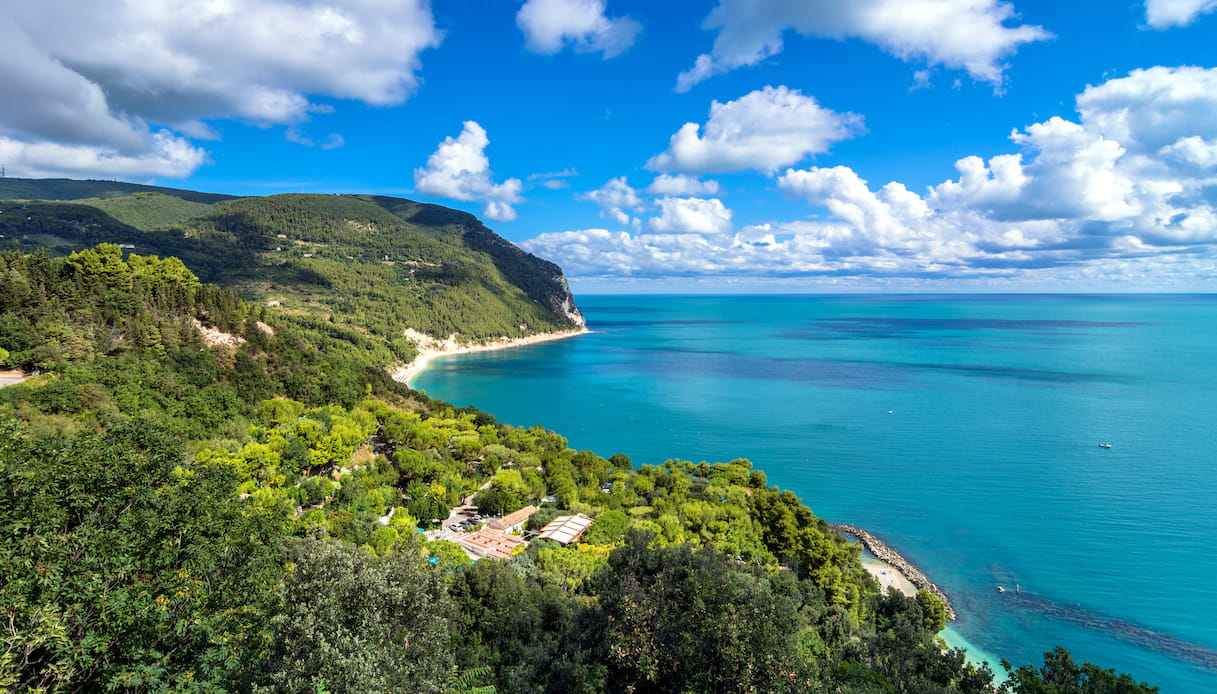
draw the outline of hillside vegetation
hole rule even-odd
[[[993,674],[973,667],[936,637],[945,620],[942,604],[928,594],[882,593],[859,565],[859,552],[791,494],[776,488],[749,462],[637,461],[572,449],[559,433],[501,425],[489,414],[434,401],[387,378],[375,350],[335,349],[346,336],[300,325],[200,279],[179,260],[141,256],[104,245],[59,257],[11,252],[0,255],[0,366],[34,366],[45,372],[0,392],[0,689],[15,692],[382,693],[533,692],[749,692],[990,694]],[[532,503],[543,506],[529,521],[534,529],[560,514],[583,513],[595,519],[583,541],[567,546],[540,539],[507,560],[472,562],[456,544],[421,534],[469,494],[485,512],[506,513]],[[1041,667],[1019,667],[1003,690],[1017,693],[1154,692],[1128,676],[1074,661],[1060,648]]]
[[[471,215],[432,205],[383,196],[298,194],[240,198],[96,181],[0,179],[0,249],[27,251],[42,248],[54,257],[109,242],[139,254],[177,257],[203,281],[223,286],[308,330],[331,330],[359,336],[389,356],[383,366],[412,359],[415,347],[401,336],[406,327],[443,339],[455,333],[459,340],[472,342],[574,328],[583,324],[559,267],[523,251],[494,234]]]
[[[145,231],[153,231],[172,227],[191,217],[202,214],[212,206],[208,203],[189,200],[157,192],[137,192],[132,194],[113,197],[86,198],[73,201],[74,203],[88,205],[99,209],[120,222]]]
[[[0,199],[53,200],[77,200],[91,198],[106,199],[141,193],[158,193],[188,201],[208,204],[233,199],[237,196],[209,193],[113,181],[65,179],[27,179],[0,177]]]

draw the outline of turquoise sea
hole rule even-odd
[[[1217,295],[749,296],[591,296],[578,299],[593,334],[528,347],[438,360],[413,385],[452,403],[476,405],[510,424],[542,424],[567,436],[572,447],[630,455],[636,465],[674,459],[718,461],[746,456],[767,472],[771,483],[795,491],[820,517],[868,528],[913,561],[946,590],[961,615],[951,634],[979,651],[1020,663],[1036,661],[1055,644],[1064,644],[1079,658],[1122,670],[1171,694],[1217,693]]]

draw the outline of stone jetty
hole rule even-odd
[[[869,532],[850,525],[830,523],[830,527],[838,531],[852,535],[858,539],[864,547],[879,559],[892,566],[920,590],[924,590],[934,595],[944,603],[949,620],[956,620],[956,614],[945,592],[935,584],[914,565]]]

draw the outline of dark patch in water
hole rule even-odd
[[[667,346],[655,346],[641,345],[625,349],[614,349],[608,350],[618,354],[627,354],[635,352],[651,352],[663,354],[720,355],[731,355],[743,358],[755,358],[734,350],[713,350],[695,349]]]
[[[680,374],[729,378],[733,377],[759,380],[792,381],[839,387],[860,389],[884,387],[907,380],[908,373],[886,364],[851,361],[758,358],[731,352],[712,352],[688,350],[656,349],[657,358],[632,361],[631,366],[645,372],[667,375]]]
[[[659,308],[633,305],[616,305],[614,306],[598,306],[584,307],[590,312],[599,313],[603,312],[622,313],[653,313],[661,311]]]
[[[851,388],[878,388],[906,382],[913,373],[921,370],[930,371],[953,372],[968,376],[995,378],[1010,378],[1043,383],[1127,383],[1127,379],[1110,374],[1056,371],[980,364],[918,363],[853,360],[787,359],[753,357],[732,351],[718,352],[684,349],[642,347],[637,350],[654,352],[659,357],[640,360],[634,366],[648,372],[663,373],[680,373],[703,376],[748,378],[759,380],[794,381]]]
[[[1042,303],[1086,301],[1096,303],[1153,303],[1157,302],[1190,305],[1186,300],[1194,301],[1201,305],[1217,303],[1217,294],[1112,294],[891,294],[835,295],[834,298],[862,303],[882,304],[899,303],[930,303],[939,304],[962,303],[1010,303],[1031,302]]]
[[[616,321],[596,320],[588,325],[589,329],[593,330],[604,327],[656,326],[671,325],[713,325],[742,324],[744,321],[722,320],[688,319],[669,319],[667,320],[628,320]]]
[[[1020,352],[1033,351],[1041,347],[1033,345],[1007,345],[979,342],[955,341],[943,341],[925,340],[912,343],[918,346],[937,348],[965,349],[991,351],[1011,351]]]
[[[918,329],[963,329],[967,330],[982,329],[1011,329],[1015,330],[1072,328],[1076,327],[1091,328],[1095,327],[1108,328],[1148,326],[1154,324],[1134,321],[1100,321],[1061,319],[1002,319],[980,318],[884,318],[855,317],[828,320],[837,322],[874,323],[898,327],[910,327]]]
[[[1002,377],[1038,381],[1069,382],[1075,383],[1096,382],[1126,383],[1128,379],[1106,374],[1057,371],[976,364],[907,364],[908,368],[921,368],[934,370],[958,372],[963,374],[990,377]]]
[[[1015,594],[1005,593],[1003,597],[1009,597],[1015,606],[1049,617],[1113,635],[1121,639],[1169,656],[1213,670],[1217,670],[1217,649],[1184,640],[1169,634],[1140,626],[1080,605],[1064,605],[1023,591]]]
[[[903,338],[920,331],[949,331],[1008,330],[1040,334],[1057,334],[1066,329],[1089,329],[1142,327],[1156,325],[1152,323],[1125,321],[1098,321],[1076,320],[961,318],[848,317],[844,318],[827,318],[805,326],[778,334],[779,338],[819,341],[860,337],[865,339],[888,338]]]

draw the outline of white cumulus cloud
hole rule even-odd
[[[142,179],[150,177],[183,178],[189,175],[207,160],[207,152],[164,130],[151,134],[149,143],[128,153],[122,153],[112,148],[83,144],[62,144],[54,142],[28,142],[0,136],[0,161],[4,162],[8,175],[17,172],[23,176],[36,178],[51,177],[86,178],[102,172],[115,177]]]
[[[1116,141],[1135,154],[1155,151],[1184,137],[1194,135],[1217,140],[1217,120],[1212,115],[1217,104],[1217,69],[1190,66],[1180,67],[1157,67],[1135,70],[1125,77],[1112,79],[1100,85],[1087,87],[1077,99],[1078,112],[1087,128]]]
[[[512,205],[524,201],[521,196],[522,182],[512,177],[501,183],[493,183],[489,160],[485,153],[489,140],[485,129],[474,121],[466,121],[459,136],[446,138],[430,156],[425,167],[414,170],[415,189],[425,194],[465,201],[485,202],[484,216],[497,221],[510,221],[516,219],[517,215]]]
[[[985,159],[971,155],[955,163],[960,176],[917,193],[897,181],[874,187],[849,166],[788,168],[774,180],[780,193],[809,204],[804,219],[757,221],[731,232],[732,219],[712,214],[719,208],[707,200],[669,198],[660,201],[664,214],[647,226],[652,234],[576,231],[546,234],[522,245],[577,270],[572,275],[585,278],[840,277],[863,283],[895,278],[915,282],[944,280],[976,282],[976,287],[1018,287],[1017,282],[1040,282],[1036,288],[1062,287],[1064,283],[1111,288],[1173,286],[1195,289],[1217,282],[1217,122],[1210,116],[1217,111],[1217,69],[1154,67],[1086,88],[1077,98],[1078,120],[1056,117],[1012,131],[1011,142],[1019,150]]]
[[[167,129],[181,136],[210,139],[216,135],[205,121],[233,118],[264,125],[294,125],[321,108],[312,102],[314,96],[352,99],[375,105],[401,104],[416,88],[421,53],[441,40],[426,0],[366,0],[338,5],[320,0],[227,0],[205,3],[168,3],[157,0],[42,0],[9,4],[0,20],[0,92],[0,135],[22,146],[24,152],[39,151],[41,169],[72,170],[91,159],[97,168],[78,175],[164,176],[189,174],[204,157],[170,155],[160,131]],[[19,175],[33,175],[35,169],[22,163],[8,168]],[[58,151],[64,158],[59,169],[51,159]]]
[[[662,234],[682,234],[686,233],[715,235],[726,234],[732,230],[732,212],[719,199],[683,198],[665,197],[657,201],[661,215],[648,219],[648,226],[652,231]]]
[[[784,34],[790,30],[802,35],[842,40],[856,38],[866,41],[901,59],[965,70],[975,79],[999,84],[1003,81],[1004,60],[1025,43],[1047,39],[1051,35],[1039,26],[1008,24],[1017,16],[1012,4],[998,0],[853,0],[844,3],[833,0],[720,0],[703,23],[703,28],[718,32],[711,52],[698,57],[693,67],[679,76],[676,90],[683,91],[712,76],[755,64],[782,51]]]
[[[1030,164],[1022,164],[1022,155],[1000,155],[991,159],[987,167],[979,157],[968,157],[955,164],[961,175],[959,181],[947,181],[935,188],[933,195],[936,204],[943,207],[963,207],[984,212],[997,219],[1066,219],[1083,218],[1108,221],[1124,218],[1136,212],[1133,183],[1121,161],[1127,152],[1119,143],[1074,123],[1055,116],[1048,121],[1028,126],[1023,132],[1015,131],[1010,138],[1032,156]]]
[[[1166,160],[1177,165],[1190,166],[1198,173],[1208,170],[1217,170],[1217,140],[1208,140],[1199,136],[1186,136],[1180,138],[1174,143],[1162,148],[1161,153]]]
[[[636,212],[644,207],[644,202],[635,189],[629,185],[625,176],[621,176],[610,180],[599,189],[577,196],[581,199],[594,202],[601,207],[600,217],[612,220],[623,226],[634,226],[638,224],[638,219],[630,217],[630,212]]]
[[[646,189],[647,193],[658,195],[673,196],[688,196],[715,195],[719,193],[720,187],[718,181],[712,180],[702,181],[694,177],[682,175],[659,174]]]
[[[833,143],[852,137],[862,129],[862,118],[852,113],[840,113],[821,107],[814,98],[783,86],[762,88],[728,103],[712,102],[709,119],[703,127],[696,123],[686,123],[671,137],[668,149],[647,161],[647,169],[699,173],[735,171],[751,169],[770,172],[795,163],[811,155],[826,152]]]
[[[606,58],[615,57],[631,47],[642,26],[630,17],[607,18],[604,0],[527,0],[516,15],[517,25],[525,35],[527,50],[542,54],[558,54],[567,44],[580,52],[600,52]]]
[[[519,245],[532,253],[551,258],[561,257],[564,270],[572,277],[593,277],[607,274],[621,278],[678,277],[716,275],[731,271],[737,264],[734,256],[721,253],[726,240],[695,234],[670,234],[664,233],[632,235],[626,232],[601,229],[586,229],[543,234]]]
[[[898,183],[890,183],[875,193],[869,189],[867,183],[848,167],[840,166],[829,168],[814,168],[807,170],[789,170],[778,179],[778,189],[793,197],[802,197],[813,205],[826,207],[830,213],[845,225],[823,225],[815,227],[817,235],[834,241],[837,246],[848,246],[853,253],[869,252],[879,249],[908,249],[913,244],[928,241],[936,235],[927,228],[926,220],[931,217],[931,211],[922,199]]]
[[[933,188],[930,197],[935,206],[979,211],[995,219],[1058,219],[1088,224],[1089,232],[1111,237],[1123,234],[1133,236],[1148,244],[1217,243],[1214,188],[1217,184],[1217,123],[1209,115],[1217,110],[1217,69],[1153,67],[1085,89],[1077,98],[1078,123],[1056,117],[1014,132],[1010,138],[1025,149],[1023,154],[994,157],[987,166],[976,156],[957,162],[961,177]]]
[[[1212,12],[1217,9],[1217,0],[1146,0],[1145,4],[1147,21],[1150,26],[1157,29],[1164,29],[1176,26],[1185,26],[1192,23],[1199,15]]]

